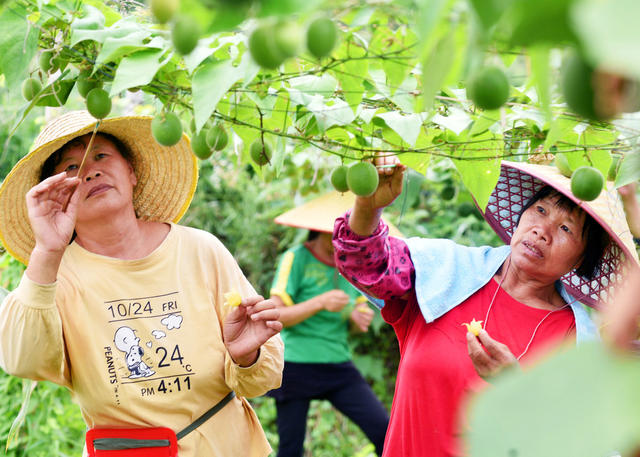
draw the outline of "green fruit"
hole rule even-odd
[[[110,113],[112,105],[109,95],[106,91],[100,88],[94,88],[87,93],[86,102],[87,109],[91,115],[97,119],[103,119]]]
[[[603,189],[604,183],[604,177],[598,169],[588,166],[581,166],[574,171],[571,180],[571,190],[575,197],[585,201],[591,201],[597,198]]]
[[[285,58],[292,57],[298,54],[301,43],[303,39],[302,35],[302,31],[299,25],[293,21],[284,21],[276,24],[274,32],[275,32],[275,44],[280,55],[284,56]]]
[[[309,26],[307,30],[307,47],[310,53],[317,58],[321,58],[330,54],[336,44],[337,38],[337,29],[333,21],[328,18],[320,18],[313,21]]]
[[[172,32],[172,39],[174,47],[180,54],[185,55],[190,54],[197,45],[200,34],[200,27],[198,22],[190,16],[186,15],[179,15],[174,22]]]
[[[53,51],[45,51],[40,55],[39,62],[40,68],[46,73],[50,72],[49,71],[53,72],[57,69],[53,67],[55,64],[54,59],[54,55]]]
[[[151,125],[152,135],[158,143],[164,146],[172,146],[178,143],[182,136],[182,125],[178,116],[171,112],[166,112],[168,113],[159,114],[153,118]]]
[[[565,154],[561,153],[557,153],[555,156],[554,162],[560,173],[566,177],[571,178],[573,172],[570,166],[567,158]]]
[[[452,200],[455,196],[456,192],[456,190],[455,186],[451,185],[446,185],[441,191],[440,193],[440,197],[444,200],[448,201]]]
[[[497,109],[503,105],[508,99],[509,95],[509,83],[505,74],[500,68],[493,66],[483,68],[472,76],[468,82],[467,91],[468,96],[478,108],[486,110],[492,110]]]
[[[95,88],[103,88],[103,83],[90,75],[90,71],[80,73],[76,82],[76,86],[80,95],[85,98],[90,91]]]
[[[347,181],[347,173],[349,168],[345,165],[341,165],[332,171],[330,179],[333,186],[337,191],[343,193],[349,190],[349,187]]]
[[[211,156],[214,151],[208,144],[206,139],[207,133],[204,129],[201,132],[193,135],[191,142],[191,147],[195,155],[202,160],[206,160]]]
[[[379,182],[379,178],[377,170],[375,166],[368,162],[360,162],[353,165],[348,169],[347,176],[347,183],[350,190],[355,194],[362,197],[367,197],[371,195],[376,191]]]
[[[621,160],[621,156],[617,155],[613,155],[612,157],[612,161],[609,168],[607,176],[607,180],[614,181],[615,181],[616,178],[619,170]]]
[[[174,15],[177,11],[179,7],[179,0],[150,0],[150,8],[158,23],[163,24],[169,22]]]
[[[258,166],[262,166],[268,163],[272,156],[272,150],[268,143],[264,143],[260,140],[255,140],[252,144],[250,148],[250,155],[252,159]]]
[[[249,39],[249,50],[254,61],[263,68],[274,69],[280,66],[284,61],[286,56],[281,53],[276,43],[275,34],[275,28],[269,24],[263,24],[256,28],[252,33]]]
[[[573,51],[566,59],[562,67],[561,88],[564,98],[567,104],[572,111],[581,116],[588,119],[597,120],[601,119],[595,108],[595,98],[593,82],[593,78],[594,68],[589,64],[577,53]]]
[[[220,151],[225,148],[228,143],[228,137],[227,133],[224,128],[220,125],[215,125],[207,131],[206,140],[208,144],[212,149],[216,151]]]
[[[22,87],[22,95],[27,101],[31,101],[41,90],[42,86],[39,80],[34,78],[28,78],[23,82]]]

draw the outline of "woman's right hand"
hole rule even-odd
[[[339,289],[333,289],[322,294],[316,297],[316,298],[325,310],[332,312],[338,312],[342,310],[350,301],[350,297],[343,291]]]
[[[79,194],[76,190],[80,181],[77,177],[67,177],[66,171],[48,178],[31,188],[26,196],[26,201],[29,218],[36,242],[36,249],[50,253],[63,253],[70,241],[74,231],[76,219]]]
[[[389,205],[399,196],[402,191],[403,181],[403,176],[406,169],[405,165],[401,164],[395,155],[379,154],[374,159],[373,164],[378,167],[379,183],[377,189],[371,196],[365,197],[356,197],[355,204],[349,220],[349,227],[357,234],[363,236],[369,236],[374,232],[378,225],[382,212],[383,208]]]

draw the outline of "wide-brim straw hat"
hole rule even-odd
[[[279,224],[299,228],[328,233],[333,233],[335,220],[345,214],[346,211],[354,207],[355,200],[355,196],[352,192],[344,193],[340,193],[336,191],[332,191],[307,202],[292,209],[276,217],[274,221]],[[402,237],[402,234],[394,225],[387,222],[389,229],[389,234],[395,237]]]
[[[184,134],[176,145],[167,148],[156,142],[151,133],[151,116],[124,116],[101,120],[97,131],[110,134],[119,139],[129,150],[137,182],[133,192],[133,204],[139,219],[166,222],[178,222],[188,208],[196,188],[198,177],[197,161],[191,150],[188,137]],[[28,191],[39,182],[42,166],[49,156],[74,138],[93,132],[97,120],[85,111],[71,111],[53,120],[44,127],[34,142],[30,152],[19,161],[4,180],[0,188],[0,239],[8,252],[23,264],[27,263],[35,241],[28,217],[25,197]]]
[[[489,224],[505,243],[509,244],[516,227],[519,215],[523,207],[532,196],[545,185],[549,185],[571,199],[596,220],[609,234],[611,241],[603,256],[594,278],[590,280],[579,275],[574,270],[563,276],[561,280],[569,293],[581,302],[590,306],[598,306],[607,302],[609,295],[608,288],[622,280],[626,268],[639,265],[637,254],[621,201],[611,182],[595,200],[588,202],[580,200],[573,195],[570,189],[570,179],[562,175],[554,166],[502,161],[500,178],[490,197],[486,210],[483,214]]]

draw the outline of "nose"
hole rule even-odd
[[[88,172],[84,179],[86,183],[87,182],[88,182],[102,175],[101,174],[99,171],[95,171],[97,172]]]
[[[550,237],[549,225],[545,222],[541,222],[535,226],[533,230],[533,233],[540,239],[544,241],[549,241]]]

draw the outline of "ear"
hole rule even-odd
[[[139,354],[140,356],[144,355],[144,352],[142,348],[140,347],[138,348]]]
[[[137,184],[137,177],[135,173],[134,169],[131,163],[128,164],[130,173],[130,179],[132,183],[132,185],[134,188]]]

